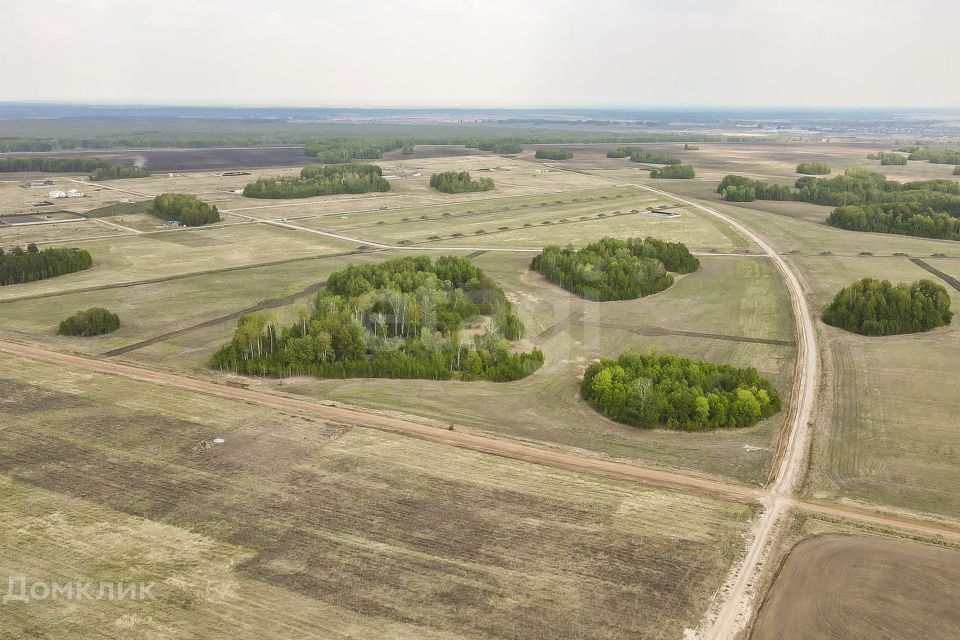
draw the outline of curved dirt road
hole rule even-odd
[[[741,563],[734,568],[725,585],[725,597],[713,619],[706,622],[707,627],[699,636],[709,640],[733,639],[750,620],[756,594],[753,588],[769,546],[775,538],[779,523],[793,503],[790,497],[803,468],[809,435],[808,424],[816,396],[819,365],[815,327],[800,281],[787,263],[763,238],[735,219],[705,205],[644,184],[634,184],[639,188],[679,201],[722,220],[759,246],[780,272],[789,291],[794,316],[796,320],[798,350],[794,386],[786,434],[774,462],[776,473],[774,481],[767,489],[762,500],[764,509],[751,528],[749,543]]]

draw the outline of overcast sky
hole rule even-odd
[[[952,51],[960,21],[960,1],[937,0],[433,0],[0,0],[2,18],[0,100],[67,100],[122,103],[341,106],[960,106],[960,59]]]

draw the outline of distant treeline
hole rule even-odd
[[[944,287],[926,279],[915,282],[911,285],[903,284],[893,285],[888,281],[865,278],[838,291],[833,301],[823,312],[822,319],[827,323],[862,335],[877,336],[921,332],[951,323],[950,297]]]
[[[30,156],[32,157],[8,157],[0,158],[0,173],[15,172],[34,172],[79,173],[87,173],[110,167],[111,163],[97,158],[71,157]]]
[[[399,150],[405,155],[413,155],[415,144],[461,144],[468,148],[474,148],[498,154],[513,154],[520,153],[523,147],[519,142],[495,138],[491,139],[477,139],[464,136],[458,136],[440,140],[432,139],[428,141],[393,138],[364,138],[353,140],[311,141],[305,145],[305,155],[317,157],[319,161],[326,164],[347,163],[360,159],[381,159],[385,153]]]
[[[831,173],[831,167],[825,163],[821,162],[804,162],[797,165],[796,169],[796,173],[811,175],[827,175]]]
[[[898,153],[890,152],[880,152],[878,153],[872,153],[867,155],[867,159],[874,160],[880,160],[880,165],[906,165],[908,158]]]
[[[91,268],[93,264],[92,257],[86,250],[74,248],[47,248],[41,251],[35,244],[31,243],[24,249],[18,246],[7,252],[0,246],[0,285],[7,285],[31,282],[67,274]]]
[[[898,150],[909,154],[907,159],[918,161],[926,161],[937,164],[949,164],[960,165],[960,149],[932,149],[928,147],[920,145],[913,145],[915,146],[902,147]]]
[[[305,155],[316,157],[319,161],[326,164],[349,163],[357,159],[381,159],[384,153],[407,147],[412,153],[412,143],[398,138],[370,138],[348,141],[316,141],[307,143],[305,147]]]
[[[606,154],[608,158],[622,158],[629,157],[632,162],[657,164],[676,165],[681,163],[680,159],[672,156],[638,147],[631,147],[627,146],[610,151]]]
[[[695,171],[693,165],[669,165],[661,168],[651,170],[650,177],[654,178],[671,179],[693,179],[695,176]]]
[[[167,221],[176,221],[188,226],[200,226],[212,223],[219,222],[221,218],[217,207],[203,202],[195,196],[187,194],[178,194],[169,193],[155,196],[149,211],[154,216]]]
[[[894,234],[949,240],[960,240],[960,218],[954,217],[945,213],[929,210],[917,212],[909,204],[888,204],[850,205],[838,207],[831,212],[827,219],[828,225],[847,230]]]
[[[473,181],[468,171],[459,172],[451,171],[432,175],[430,179],[430,187],[445,193],[457,193],[486,191],[494,189],[494,181],[490,178],[484,177]]]
[[[573,158],[573,153],[569,151],[560,149],[552,149],[542,148],[536,150],[535,157],[538,159],[561,160],[567,160]]]
[[[289,176],[270,178],[261,178],[245,186],[243,193],[244,197],[274,199],[299,198],[346,193],[386,192],[390,190],[390,182],[382,177],[382,169],[377,165],[348,163],[325,166],[312,166],[303,168],[299,177]]]
[[[674,429],[697,431],[721,428],[748,427],[781,411],[781,400],[775,388],[753,368],[739,368],[703,361],[695,361],[675,355],[642,355],[628,351],[615,360],[604,359],[589,365],[580,383],[581,396],[593,407],[613,420],[645,428],[661,425]]]
[[[256,147],[274,145],[309,145],[307,155],[316,156],[322,151],[330,151],[332,156],[367,159],[379,148],[381,153],[406,148],[410,150],[417,144],[467,145],[473,148],[501,144],[521,145],[590,143],[627,144],[669,142],[707,142],[748,143],[767,138],[679,133],[632,133],[598,132],[572,129],[489,125],[312,123],[297,123],[285,121],[172,119],[159,118],[136,122],[136,127],[147,131],[120,131],[133,126],[121,121],[83,118],[72,121],[40,122],[33,124],[28,135],[0,136],[0,152],[43,152],[64,149]],[[350,153],[335,153],[339,149],[351,148]],[[353,149],[359,149],[360,155],[353,156]],[[92,134],[93,126],[98,127],[98,133]]]
[[[70,336],[83,336],[87,337],[105,334],[117,330],[121,324],[117,315],[102,307],[96,307],[79,311],[59,323],[58,334]]]
[[[625,240],[606,238],[590,244],[579,250],[552,245],[545,247],[542,253],[534,257],[530,268],[542,274],[551,282],[586,299],[597,301],[633,299],[661,291],[671,286],[675,279],[667,272],[690,273],[700,269],[699,260],[681,243],[668,243],[649,237],[645,239],[633,238]]]
[[[0,173],[11,172],[28,172],[79,173],[88,173],[90,181],[99,181],[120,178],[134,178],[150,176],[149,173],[138,168],[132,169],[97,158],[73,157],[30,156],[32,157],[20,157],[0,158]]]
[[[149,177],[150,173],[138,167],[128,168],[121,165],[114,164],[107,167],[98,168],[88,177],[91,181],[96,182],[117,179],[138,178]]]
[[[866,169],[849,168],[843,175],[824,179],[805,177],[798,179],[793,188],[740,176],[728,175],[722,180],[716,189],[726,201],[747,202],[755,199],[804,201],[816,204],[839,207],[828,218],[828,223],[839,228],[862,231],[875,231],[944,239],[958,239],[960,211],[960,182],[942,179],[899,183]]]
[[[517,142],[504,140],[490,139],[488,140],[481,140],[469,141],[464,145],[468,148],[476,148],[480,150],[487,151],[497,154],[516,154],[522,152],[523,148],[521,144]]]

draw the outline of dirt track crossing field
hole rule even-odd
[[[788,555],[761,609],[751,636],[752,640],[872,640],[879,638],[895,638],[899,640],[953,640],[960,629],[960,611],[956,603],[957,587],[960,582],[960,551],[938,548],[911,541],[830,535],[802,540]]]
[[[721,334],[676,330],[650,325],[633,326],[614,323],[596,322],[590,322],[591,325],[603,328],[634,332],[640,335],[675,335],[750,343],[793,347],[797,345],[794,341],[726,335]],[[576,323],[579,320],[571,320]]]
[[[960,292],[960,281],[953,277],[939,270],[920,259],[916,258],[911,258],[911,262],[931,273],[939,277],[956,290]]]
[[[157,336],[129,345],[105,352],[103,356],[110,357],[120,355],[176,337],[181,336],[189,332],[208,327],[214,326],[223,322],[237,319],[243,315],[287,305],[319,291],[325,286],[326,282],[321,282],[309,286],[302,290],[284,297],[265,300],[255,305],[227,315],[205,321],[192,326],[186,327]]]

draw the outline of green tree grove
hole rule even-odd
[[[521,338],[524,332],[523,324],[511,310],[511,305],[495,282],[463,257],[444,256],[433,261],[427,256],[398,258],[377,264],[354,265],[330,275],[325,289],[318,294],[313,311],[303,307],[295,324],[279,328],[268,314],[258,313],[241,317],[232,341],[213,354],[211,366],[257,375],[282,376],[300,374],[337,378],[352,377],[381,377],[507,381],[521,378],[538,369],[544,360],[539,348],[529,352],[511,352],[509,342]],[[469,331],[470,323],[487,327],[484,331]]]
[[[430,179],[430,187],[445,193],[457,193],[487,191],[494,189],[494,181],[490,178],[484,177],[476,180],[472,180],[469,172],[465,171],[460,172],[450,171],[437,174],[433,174]]]
[[[675,355],[657,356],[626,352],[616,360],[604,359],[589,365],[580,383],[580,394],[591,406],[613,420],[644,428],[659,426],[689,431],[747,427],[780,411],[781,399],[775,388],[753,368],[738,368],[701,361],[695,361]]]
[[[545,247],[542,253],[533,258],[530,268],[542,274],[550,281],[584,298],[597,301],[633,299],[661,291],[672,285],[675,279],[667,272],[690,273],[700,269],[699,260],[681,243],[668,243],[649,237],[645,239],[635,238],[625,240],[605,238],[577,250],[552,245]]]
[[[195,196],[187,194],[164,193],[155,197],[149,210],[152,215],[164,220],[176,221],[187,226],[200,226],[221,221],[221,217],[216,206],[205,203]]]
[[[7,252],[0,246],[0,285],[25,283],[63,275],[91,268],[94,264],[90,253],[84,249],[72,248],[48,248],[41,250],[32,242],[26,249],[18,246]]]
[[[825,323],[862,335],[879,336],[927,331],[951,323],[950,297],[944,287],[926,279],[917,281],[910,285],[904,284],[893,285],[888,281],[865,278],[838,291],[830,306],[823,310],[822,318]]]

